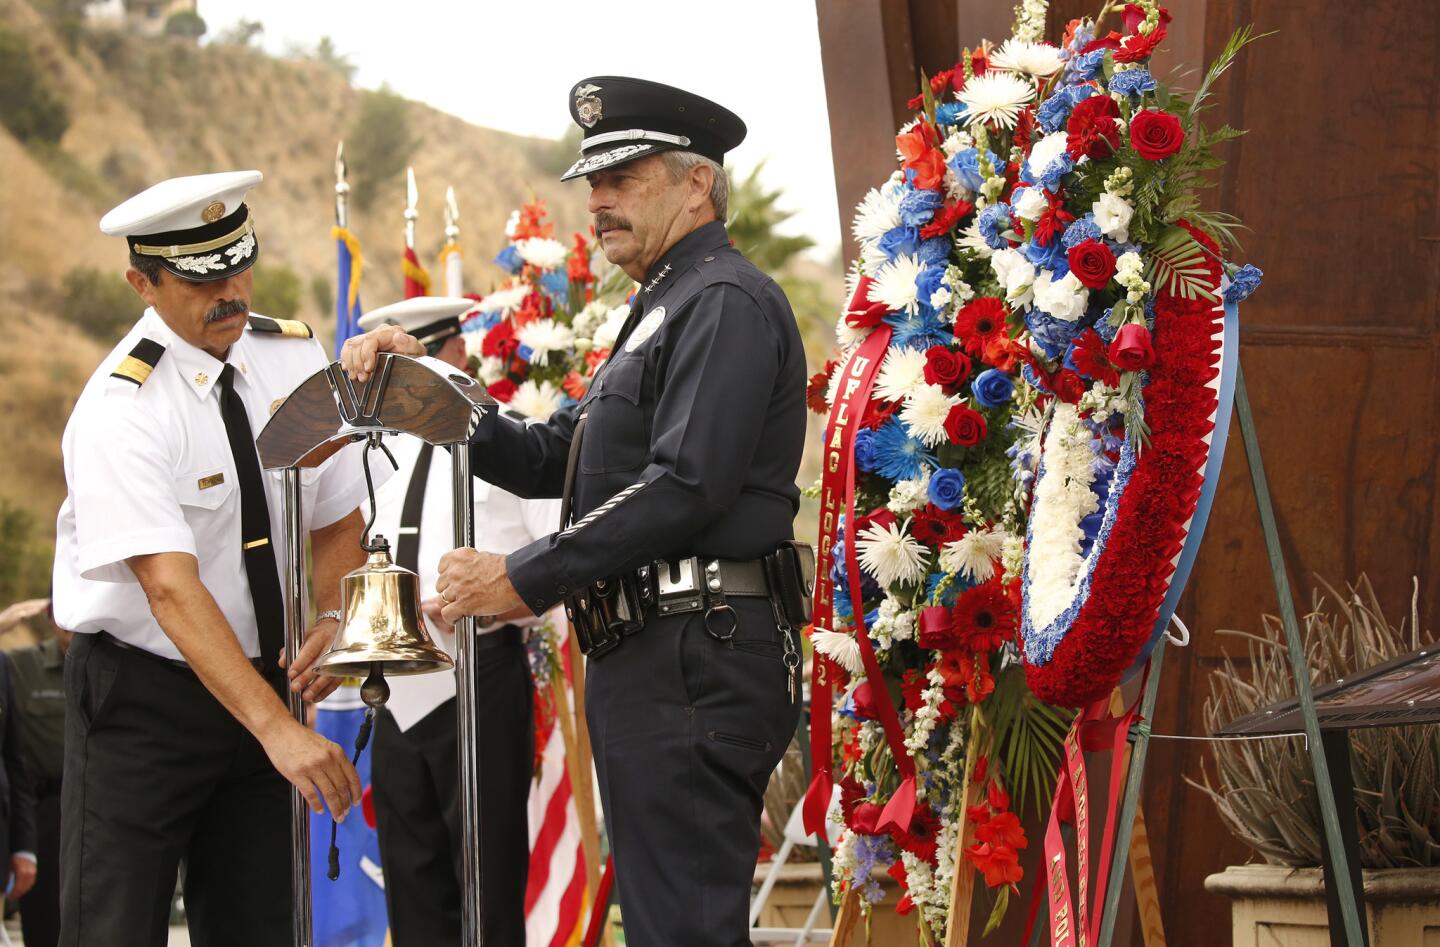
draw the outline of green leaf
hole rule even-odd
[[[1006,886],[999,889],[996,900],[982,933],[982,937],[987,936],[999,926],[1007,912],[1010,889]]]
[[[1205,250],[1184,228],[1173,226],[1163,231],[1150,256],[1145,276],[1155,292],[1163,292],[1188,300],[1204,299],[1213,301],[1218,300],[1209,284],[1210,272]]]

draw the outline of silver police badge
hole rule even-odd
[[[626,353],[634,351],[654,334],[664,320],[666,313],[665,307],[661,306],[651,311],[636,326],[625,343],[625,349]]]
[[[575,98],[575,106],[578,122],[586,128],[592,128],[602,119],[602,101],[594,93],[601,91],[600,87],[587,83],[576,88],[574,92]]]

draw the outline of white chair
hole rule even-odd
[[[832,933],[830,927],[820,928],[816,926],[824,914],[830,893],[822,882],[803,927],[797,928],[765,928],[756,926],[764,907],[778,880],[782,867],[797,846],[815,847],[818,841],[814,835],[805,833],[803,826],[803,797],[792,810],[785,826],[782,845],[774,857],[759,890],[751,902],[749,936],[754,944],[792,944],[798,947],[814,943],[829,943]],[[832,794],[831,809],[838,804],[839,790],[838,785]]]

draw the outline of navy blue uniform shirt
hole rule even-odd
[[[523,425],[490,411],[471,440],[472,470],[479,476],[524,498],[561,495],[571,441],[578,419],[584,418],[571,527],[516,550],[507,557],[508,577],[529,608],[539,614],[579,587],[657,559],[693,555],[744,560],[762,557],[790,538],[800,495],[795,483],[805,436],[805,358],[794,315],[780,287],[732,247],[723,224],[717,221],[700,227],[677,242],[647,273],[612,354],[579,404],[559,410],[546,423]]]

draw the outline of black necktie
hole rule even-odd
[[[411,477],[403,503],[398,533],[395,544],[395,564],[418,573],[418,556],[421,523],[426,489],[433,450],[433,445],[423,442],[413,467]]]
[[[285,613],[284,604],[270,531],[269,511],[254,439],[243,402],[233,387],[234,367],[227,363],[220,375],[221,411],[240,487],[242,539],[242,552],[257,624],[263,672],[267,674],[277,667],[276,663],[284,642]]]

